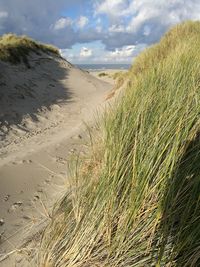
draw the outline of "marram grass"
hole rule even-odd
[[[0,60],[12,63],[13,64],[17,64],[21,62],[26,63],[24,64],[28,65],[28,60],[27,56],[32,52],[39,54],[42,52],[48,53],[52,53],[58,55],[59,55],[59,52],[57,48],[51,45],[47,45],[45,44],[39,43],[26,36],[18,36],[14,34],[6,34],[0,37]]]
[[[132,267],[169,266],[192,267],[200,266],[200,115],[200,22],[187,22],[173,28],[163,38],[160,43],[148,49],[141,54],[133,65],[128,75],[129,83],[123,97],[115,103],[112,109],[104,114],[99,141],[98,152],[94,152],[88,164],[75,170],[72,176],[70,190],[57,206],[51,222],[44,234],[41,246],[40,261],[42,267]]]

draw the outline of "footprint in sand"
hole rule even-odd
[[[5,196],[3,200],[6,202],[9,200],[10,196],[9,194]]]
[[[28,164],[32,163],[34,161],[30,160],[15,160],[17,161],[13,161],[12,164],[15,165]]]
[[[12,164],[15,165],[21,164],[21,162],[17,161],[13,161]]]
[[[51,179],[45,179],[45,184],[49,185],[51,183]],[[54,177],[53,175],[52,177]]]
[[[73,139],[78,140],[83,139],[83,136],[80,134],[73,136],[70,138]]]
[[[23,160],[23,163],[25,163],[29,164],[33,162],[32,160]]]
[[[0,219],[0,226],[3,226],[5,223],[4,219]]]
[[[9,213],[11,211],[15,211],[20,208],[23,204],[23,202],[22,201],[18,201],[14,203],[13,203],[11,207],[11,209],[9,209]]]
[[[36,191],[39,193],[43,193],[43,189],[40,189],[40,188]]]
[[[54,160],[56,160],[56,162],[61,164],[64,165],[67,163],[67,160],[61,157],[58,157]]]
[[[5,231],[2,231],[0,234],[0,244],[1,242],[1,241],[5,233]]]
[[[31,217],[27,215],[23,215],[23,217],[21,217],[25,220],[31,220]]]
[[[35,194],[33,200],[34,202],[39,200],[40,198],[39,194]]]

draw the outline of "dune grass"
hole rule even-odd
[[[99,77],[103,77],[108,76],[108,74],[104,72],[102,72],[98,74]]]
[[[114,81],[115,79],[115,86],[114,90],[117,90],[123,86],[127,80],[129,72],[125,71],[127,72],[118,71],[120,72],[116,72],[113,76]]]
[[[42,44],[35,41],[31,39],[26,36],[18,36],[14,34],[6,34],[0,37],[0,60],[12,63],[13,64],[17,64],[21,62],[25,63],[26,65],[28,64],[28,60],[27,56],[32,52],[38,54],[42,52],[47,53],[52,53],[58,55],[59,55],[59,52],[57,48],[51,45]]]
[[[75,169],[70,181],[71,185],[67,194],[55,207],[54,214],[51,222],[44,234],[41,246],[40,261],[42,267],[119,267],[168,266],[193,267],[200,266],[200,125],[200,22],[187,22],[173,28],[163,38],[160,43],[144,51],[138,58],[130,70],[128,76],[130,82],[122,98],[116,102],[112,109],[105,112],[100,129],[101,136],[95,146],[90,161]]]

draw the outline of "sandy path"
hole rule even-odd
[[[12,125],[7,138],[4,138],[1,142],[0,157],[0,179],[1,183],[0,190],[0,267],[28,266],[36,266],[36,263],[29,262],[24,260],[24,255],[34,254],[37,253],[34,242],[37,242],[36,235],[45,225],[49,219],[48,210],[62,194],[67,189],[67,163],[71,155],[76,152],[83,153],[87,148],[86,144],[87,140],[84,130],[84,122],[90,123],[93,120],[94,112],[97,108],[105,105],[105,97],[107,93],[112,87],[110,84],[103,82],[88,74],[70,66],[67,70],[67,76],[63,75],[62,80],[58,81],[67,89],[71,96],[70,100],[62,101],[51,106],[48,110],[45,109],[37,115],[39,119],[35,122],[29,118],[26,121],[26,129],[23,130],[22,124]],[[19,250],[20,246],[25,243],[29,243],[31,241],[24,251],[24,249]],[[61,61],[58,64],[66,64]],[[52,82],[48,80],[48,84]]]

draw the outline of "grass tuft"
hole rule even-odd
[[[45,232],[41,246],[40,262],[41,266],[68,267],[124,267],[163,266],[192,267],[200,266],[200,125],[200,22],[186,22],[176,26],[165,35],[160,43],[144,51],[137,59],[128,73],[128,86],[122,98],[116,102],[112,109],[104,113],[101,129],[101,137],[99,141],[98,153],[94,151],[89,163],[74,169],[74,173],[71,177],[71,186],[68,193],[55,207],[55,212],[51,223]]]
[[[102,72],[98,74],[99,77],[103,77],[108,76],[108,74],[104,72]]]

